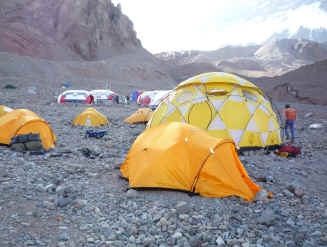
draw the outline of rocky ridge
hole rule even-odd
[[[131,21],[121,11],[120,6],[116,6],[109,0],[77,0],[67,1],[61,0],[57,1],[27,0],[5,0],[0,2],[0,30],[1,34],[0,41],[0,51],[5,52],[10,52],[25,56],[54,60],[98,60],[103,59],[124,53],[133,50],[142,48],[141,43],[137,38]]]

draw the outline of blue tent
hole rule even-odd
[[[131,100],[136,102],[138,97],[140,94],[140,92],[138,91],[133,91],[131,94]]]
[[[71,87],[71,84],[69,83],[62,83],[61,86],[63,88],[67,88]]]

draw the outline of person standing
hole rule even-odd
[[[286,104],[285,107],[284,111],[285,121],[285,132],[286,140],[289,140],[289,137],[288,128],[290,128],[291,134],[291,143],[294,143],[295,139],[295,135],[294,126],[296,118],[296,111],[295,109],[290,107],[290,105]]]

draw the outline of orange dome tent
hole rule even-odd
[[[153,112],[151,109],[147,108],[140,108],[133,114],[129,117],[124,120],[124,122],[132,124],[137,123],[143,123],[147,122],[151,119]]]
[[[0,118],[0,143],[3,144],[9,145],[11,140],[13,136],[16,136],[26,134],[39,134],[42,142],[43,147],[48,150],[48,149],[56,147],[54,145],[56,138],[49,124],[33,112],[26,109],[19,109],[9,112]]]
[[[161,188],[181,190],[197,193],[203,196],[210,197],[223,197],[235,195],[251,201],[255,198],[257,192],[261,190],[257,185],[252,182],[237,155],[235,143],[230,139],[219,139],[211,136],[201,129],[184,123],[176,122],[169,122],[145,130],[136,140],[132,146],[124,162],[120,168],[123,176],[128,179],[130,187],[135,188]]]

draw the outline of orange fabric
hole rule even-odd
[[[56,140],[56,138],[49,124],[33,112],[25,109],[18,109],[10,112],[0,118],[0,143],[4,144],[9,145],[12,137],[14,136],[26,134],[39,134],[43,145],[45,149],[55,148],[54,144]]]
[[[153,114],[153,111],[151,109],[147,108],[140,108],[133,114],[129,117],[124,120],[124,122],[132,124],[137,123],[141,123],[148,122],[151,118]]]
[[[133,188],[167,188],[195,192],[207,197],[223,197],[236,195],[250,201],[254,199],[257,192],[261,190],[257,185],[252,182],[237,155],[236,151],[236,147],[233,141],[229,139],[219,139],[211,136],[201,129],[184,123],[176,122],[166,123],[147,129],[136,139],[120,169],[123,176],[129,179],[129,185]]]
[[[286,108],[284,111],[286,119],[289,120],[296,120],[296,110],[293,108]]]

